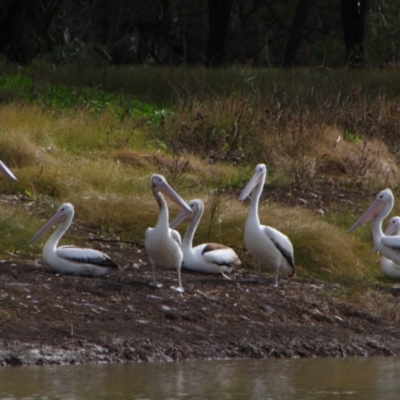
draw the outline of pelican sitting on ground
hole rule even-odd
[[[56,223],[62,222],[46,243],[43,249],[43,259],[53,270],[59,273],[64,274],[87,276],[101,276],[107,274],[113,268],[118,268],[118,266],[109,256],[102,252],[94,249],[80,248],[73,246],[65,246],[57,247],[59,241],[71,225],[74,214],[74,208],[72,204],[68,203],[64,203],[59,208],[52,218],[36,233],[29,243],[36,241]]]
[[[194,235],[204,211],[204,204],[200,199],[190,200],[188,204],[193,213],[189,215],[185,210],[170,223],[170,228],[175,228],[186,219],[192,219],[183,238],[181,247],[183,252],[183,262],[182,266],[187,269],[207,273],[214,274],[221,273],[225,278],[230,279],[224,272],[230,273],[236,267],[241,265],[241,261],[233,249],[224,245],[216,243],[207,243],[192,247],[193,239]]]
[[[244,237],[246,247],[259,264],[258,276],[256,281],[260,282],[262,266],[265,265],[275,268],[274,287],[278,287],[278,277],[280,272],[290,277],[295,274],[295,268],[293,250],[293,246],[288,237],[272,227],[261,225],[259,220],[258,211],[258,206],[261,194],[263,190],[267,172],[266,164],[260,164],[256,166],[254,174],[239,196],[239,200],[243,201],[253,192],[250,205],[249,213],[245,224]]]
[[[396,264],[391,260],[381,255],[380,262],[380,267],[382,272],[387,278],[394,279],[400,279],[400,265]],[[396,216],[391,218],[387,227],[384,233],[387,236],[396,236],[400,235],[400,217]]]
[[[11,179],[15,181],[17,181],[17,178],[15,176],[7,166],[0,160],[0,172],[6,177]]]
[[[374,245],[374,250],[378,252],[383,256],[400,265],[400,236],[386,236],[382,231],[382,222],[390,213],[394,204],[394,197],[392,192],[390,189],[386,189],[378,193],[375,200],[359,219],[356,221],[348,231],[348,233],[355,229],[355,228],[363,225],[372,220],[372,233]]]
[[[173,267],[177,269],[178,273],[178,287],[171,287],[174,291],[184,292],[181,281],[181,267],[183,256],[181,248],[181,238],[179,232],[169,228],[169,215],[167,205],[161,193],[163,193],[188,213],[192,213],[191,209],[177,193],[172,189],[163,176],[155,174],[151,178],[151,188],[154,196],[159,206],[160,211],[157,223],[154,228],[147,228],[145,235],[145,248],[152,267],[153,280],[149,285],[155,287],[162,287],[162,284],[158,283],[155,278],[155,266]]]

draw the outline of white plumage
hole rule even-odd
[[[239,196],[239,200],[245,200],[249,195],[253,191],[248,215],[245,226],[244,234],[244,238],[247,249],[258,262],[259,266],[257,281],[261,281],[261,274],[262,266],[266,265],[275,269],[274,286],[278,286],[278,277],[280,272],[290,277],[294,275],[295,271],[293,248],[292,244],[288,237],[279,231],[271,227],[260,224],[258,213],[258,206],[260,198],[264,185],[267,173],[267,169],[265,164],[258,164],[252,177]]]
[[[382,272],[387,278],[394,279],[400,279],[400,265],[397,264],[384,256],[380,256],[380,268]],[[396,216],[391,218],[384,233],[387,236],[396,236],[400,235],[400,217]]]
[[[57,229],[50,237],[43,248],[43,259],[54,271],[63,274],[68,274],[86,276],[101,276],[109,273],[112,268],[118,268],[118,265],[106,254],[98,250],[87,248],[80,248],[73,246],[65,246],[57,247],[60,240],[70,226],[72,222],[74,214],[74,208],[72,204],[68,203],[63,203],[55,214],[34,236],[30,241],[31,243],[38,239],[55,224],[61,222],[60,226]]]
[[[6,177],[15,181],[17,181],[17,178],[15,176],[7,166],[0,160],[0,172]]]
[[[390,213],[394,204],[394,197],[392,192],[390,189],[386,189],[378,193],[375,200],[359,219],[356,221],[348,231],[349,233],[356,228],[363,225],[368,222],[372,221],[372,233],[374,245],[374,249],[382,255],[397,264],[400,264],[400,236],[386,236],[382,230],[382,222]]]
[[[181,248],[181,238],[179,232],[170,229],[168,220],[169,218],[168,207],[160,191],[168,196],[173,201],[181,207],[188,213],[192,212],[190,208],[178,194],[172,189],[163,176],[155,174],[151,178],[151,188],[154,196],[159,206],[160,211],[157,223],[154,228],[147,228],[145,235],[145,247],[152,269],[153,280],[150,285],[156,287],[162,287],[162,284],[158,283],[155,278],[155,266],[173,267],[177,269],[179,286],[170,288],[182,293],[184,290],[181,281],[181,266],[183,255]]]
[[[189,214],[185,211],[180,214],[170,224],[170,228],[175,228],[187,218],[192,218],[183,238],[181,247],[183,252],[183,267],[187,269],[205,273],[216,274],[220,273],[228,279],[231,279],[224,273],[230,273],[235,268],[242,264],[238,256],[232,248],[218,243],[205,243],[193,247],[193,239],[194,235],[204,211],[204,204],[200,199],[190,200],[188,204],[194,214]]]

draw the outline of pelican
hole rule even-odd
[[[380,262],[380,267],[382,272],[387,278],[394,279],[400,279],[400,265],[396,264],[391,260],[381,255]],[[384,233],[387,236],[396,236],[400,235],[400,217],[396,216],[391,218],[387,227]]]
[[[204,211],[204,203],[199,199],[189,201],[188,205],[194,213],[188,214],[185,210],[174,219],[170,224],[170,228],[175,228],[186,219],[192,219],[183,238],[181,247],[183,252],[183,262],[182,266],[187,269],[207,273],[214,274],[221,273],[225,278],[230,279],[224,272],[232,272],[233,269],[241,264],[240,259],[233,249],[224,245],[216,243],[205,243],[192,248],[193,239],[194,235]]]
[[[181,267],[183,256],[181,248],[181,236],[178,232],[169,228],[169,215],[167,205],[161,193],[165,194],[173,201],[181,207],[188,213],[192,213],[191,209],[177,193],[172,189],[163,176],[155,174],[151,178],[151,188],[154,196],[159,206],[160,211],[157,223],[154,228],[147,228],[145,235],[145,249],[152,267],[153,280],[150,284],[150,286],[161,288],[163,285],[157,282],[155,278],[155,266],[175,267],[178,272],[178,287],[172,287],[170,288],[183,294],[184,290],[181,281]]]
[[[7,166],[0,160],[0,172],[6,177],[11,179],[15,181],[17,181],[17,178],[15,176]]]
[[[66,274],[86,276],[101,276],[106,274],[113,268],[118,268],[118,266],[109,256],[102,252],[94,249],[80,248],[73,246],[65,246],[57,247],[59,241],[71,225],[74,214],[74,208],[72,204],[68,203],[63,203],[51,219],[36,233],[29,243],[36,241],[56,223],[62,222],[55,232],[50,236],[43,249],[43,260],[55,271],[62,274]]]
[[[293,250],[293,246],[288,237],[277,230],[271,227],[260,224],[258,213],[258,207],[259,201],[264,185],[267,173],[267,169],[264,163],[256,166],[254,174],[239,196],[240,201],[244,200],[253,192],[250,205],[249,213],[246,221],[244,233],[244,238],[247,248],[252,255],[259,263],[257,282],[261,282],[261,272],[263,264],[275,268],[274,285],[277,288],[279,273],[281,272],[290,277],[295,274],[295,268]]]
[[[390,213],[394,204],[394,197],[392,192],[390,189],[386,189],[378,193],[375,200],[359,219],[356,221],[348,231],[348,233],[355,229],[355,228],[363,225],[372,220],[372,233],[374,245],[374,250],[378,252],[383,256],[391,260],[395,263],[400,265],[400,236],[386,236],[382,231],[382,222]]]

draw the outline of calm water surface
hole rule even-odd
[[[154,363],[132,364],[5,368],[0,369],[0,399],[61,399],[65,400],[86,399],[253,399],[267,400],[304,399],[384,400],[400,399],[400,358],[388,357],[389,358],[330,359],[231,361],[206,361],[171,363]]]

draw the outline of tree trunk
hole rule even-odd
[[[364,39],[365,21],[368,5],[368,0],[341,0],[341,10],[342,14],[344,35],[346,50],[346,63],[349,65],[354,67],[363,65],[364,61],[363,57],[364,51]]]
[[[296,53],[300,43],[301,38],[301,34],[306,18],[309,7],[311,3],[311,0],[299,0],[297,4],[295,15],[292,24],[290,32],[288,41],[286,47],[283,60],[283,67],[290,67],[294,65]]]
[[[174,64],[174,55],[172,47],[172,34],[171,30],[172,26],[172,13],[170,0],[162,0],[161,3],[162,9],[161,16],[161,20],[162,28],[164,32],[164,39],[167,45],[168,49],[168,56],[169,64]]]
[[[207,51],[207,55],[206,66],[218,66],[223,64],[225,60],[225,54],[224,54],[226,38],[227,34],[232,6],[232,0],[208,0],[209,14],[209,29]]]

